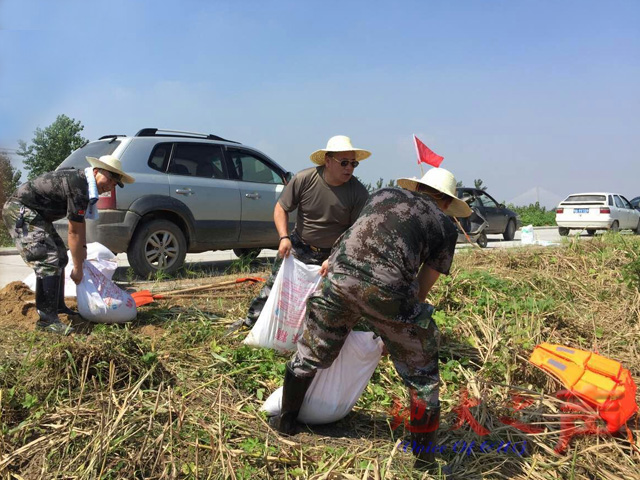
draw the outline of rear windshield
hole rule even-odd
[[[117,140],[106,140],[102,141],[97,141],[89,143],[75,151],[62,162],[58,168],[87,168],[89,165],[85,157],[89,156],[98,158],[104,155],[112,154],[121,142]]]
[[[565,203],[569,202],[574,203],[578,202],[581,203],[592,203],[590,202],[599,203],[603,203],[607,200],[605,195],[571,195],[563,202]]]

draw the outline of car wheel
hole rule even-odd
[[[487,236],[483,231],[478,237],[476,241],[478,245],[482,248],[486,248],[488,244],[488,240]]]
[[[261,251],[261,249],[257,248],[256,249],[244,248],[241,248],[237,249],[233,249],[233,253],[239,258],[241,258],[253,260],[258,257]]]
[[[619,223],[617,220],[613,222],[610,228],[611,231],[614,232],[619,232]]]
[[[594,236],[596,231],[595,229],[587,229],[586,231],[589,236]]]
[[[568,236],[569,234],[570,229],[566,227],[559,227],[558,230],[560,236]]]
[[[511,220],[509,220],[506,228],[504,232],[503,231],[503,236],[504,240],[509,241],[513,240],[514,238],[516,229],[515,222],[512,218]]]
[[[147,222],[138,227],[127,252],[127,256],[131,266],[138,275],[145,278],[159,271],[163,271],[169,274],[173,273],[183,266],[186,253],[186,243],[185,236],[177,225],[167,220],[158,219]]]

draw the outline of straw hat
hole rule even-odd
[[[369,151],[353,147],[351,143],[351,140],[348,136],[338,135],[337,136],[331,137],[327,143],[326,149],[321,149],[314,152],[310,155],[310,159],[315,163],[319,165],[325,165],[325,156],[327,152],[337,152],[354,151],[356,155],[355,161],[361,161],[367,158],[372,154]]]
[[[104,155],[99,158],[91,157],[87,156],[86,159],[92,167],[106,170],[117,174],[121,176],[121,181],[117,184],[122,188],[124,183],[130,184],[135,182],[135,179],[123,172],[121,163],[119,159],[111,155]]]
[[[430,187],[452,198],[452,202],[445,213],[450,216],[457,217],[467,217],[471,215],[472,211],[468,204],[457,197],[456,192],[456,180],[453,174],[447,170],[442,168],[432,168],[420,179],[414,178],[401,178],[397,180],[397,184],[401,187],[411,191],[416,191],[419,184]]]

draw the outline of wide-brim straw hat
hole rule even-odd
[[[337,136],[331,137],[327,143],[327,147],[324,149],[317,150],[310,155],[310,159],[315,163],[319,165],[323,165],[326,163],[325,158],[326,153],[331,152],[338,152],[355,151],[355,160],[359,162],[367,158],[371,155],[371,152],[363,149],[353,147],[351,140],[348,136],[338,135]]]
[[[102,155],[99,159],[94,157],[87,156],[86,159],[91,166],[95,168],[103,169],[117,174],[121,176],[121,183],[131,184],[135,182],[135,178],[127,174],[123,171],[121,163],[119,159],[111,155]],[[121,188],[124,185],[120,185]]]
[[[415,178],[401,178],[397,180],[397,184],[401,187],[411,191],[416,191],[419,184],[421,184],[436,190],[446,195],[453,200],[449,207],[444,213],[450,216],[457,217],[467,217],[471,215],[472,211],[468,204],[456,196],[456,180],[453,174],[448,170],[441,168],[431,168],[421,179]]]

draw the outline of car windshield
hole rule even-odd
[[[607,200],[605,195],[571,195],[563,202],[567,202],[576,203],[576,202],[583,203],[591,203],[589,202],[603,203]]]
[[[104,155],[112,154],[120,144],[120,141],[112,139],[110,140],[91,142],[76,150],[63,161],[58,168],[84,168],[90,166],[86,160],[87,156],[98,158]]]

